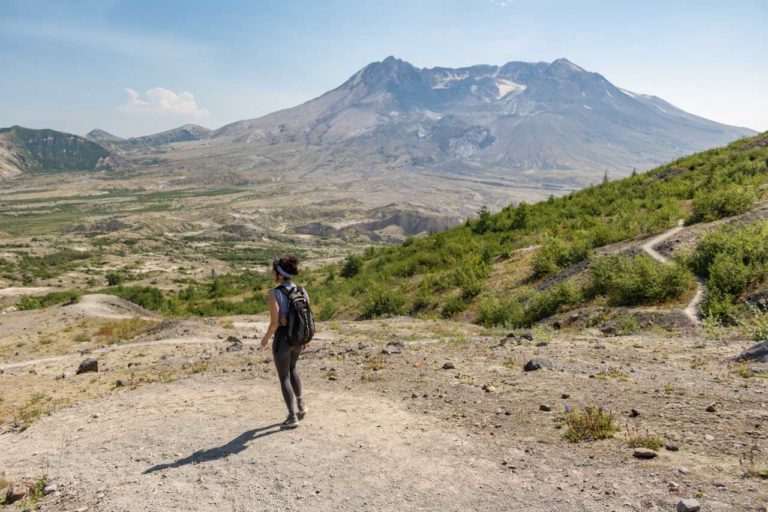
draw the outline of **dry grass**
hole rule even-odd
[[[645,448],[657,451],[665,444],[661,437],[651,432],[646,429],[642,431],[637,427],[627,424],[626,427],[626,432],[628,445],[632,448]]]
[[[111,321],[103,325],[95,332],[94,336],[100,338],[103,343],[110,344],[114,344],[131,339],[148,330],[151,326],[155,325],[155,321],[139,318],[133,318],[129,319]]]
[[[603,371],[599,372],[595,374],[595,378],[602,380],[606,380],[613,379],[623,381],[629,381],[629,375],[618,368],[614,367],[610,367]]]

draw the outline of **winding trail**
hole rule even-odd
[[[649,256],[658,261],[665,264],[671,264],[669,258],[656,251],[655,247],[664,241],[685,229],[684,220],[680,219],[676,227],[658,235],[645,242],[641,247]],[[690,320],[694,326],[699,326],[701,322],[698,312],[698,308],[703,298],[704,292],[704,282],[698,275],[696,278],[696,291],[693,297],[683,311]]]

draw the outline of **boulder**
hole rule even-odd
[[[678,502],[676,508],[677,512],[699,512],[701,509],[701,505],[697,500],[693,499],[683,499]]]
[[[98,361],[94,359],[86,359],[81,362],[76,372],[78,375],[83,373],[94,372],[98,372]]]
[[[633,454],[634,458],[645,459],[651,459],[657,457],[657,452],[653,450],[645,448],[635,448]]]
[[[523,368],[525,372],[529,372],[538,370],[544,368],[552,369],[553,365],[549,359],[543,358],[534,358],[525,363]]]
[[[734,361],[745,361],[768,362],[768,340],[754,345],[734,358]]]

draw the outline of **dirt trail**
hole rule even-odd
[[[644,251],[650,256],[658,261],[666,264],[670,264],[670,259],[655,250],[656,246],[685,229],[684,222],[681,218],[676,227],[671,229],[652,238],[641,246]],[[698,312],[698,307],[703,298],[704,292],[704,283],[702,279],[697,277],[696,287],[696,291],[693,297],[684,310],[684,314],[689,318],[693,325],[698,326],[701,322]]]
[[[460,429],[446,429],[437,419],[407,411],[402,405],[371,393],[332,388],[310,389],[306,394],[311,411],[298,430],[282,432],[275,424],[283,418],[283,406],[273,376],[258,378],[195,378],[168,385],[154,385],[83,404],[46,417],[21,434],[0,436],[0,446],[6,471],[32,474],[45,464],[65,492],[51,506],[72,511],[85,506],[98,511],[135,511],[182,510],[188,511],[317,510],[339,511],[376,510],[489,510],[504,509],[561,511],[590,510],[539,484],[535,491],[516,473],[499,465],[499,453],[481,449]]]

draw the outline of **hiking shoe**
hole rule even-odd
[[[296,415],[289,415],[285,421],[281,423],[281,429],[293,429],[297,427],[298,427],[298,419]]]
[[[302,420],[309,410],[309,409],[306,405],[303,399],[299,399],[298,401],[297,399],[298,405],[298,409],[297,416],[299,420]]]

